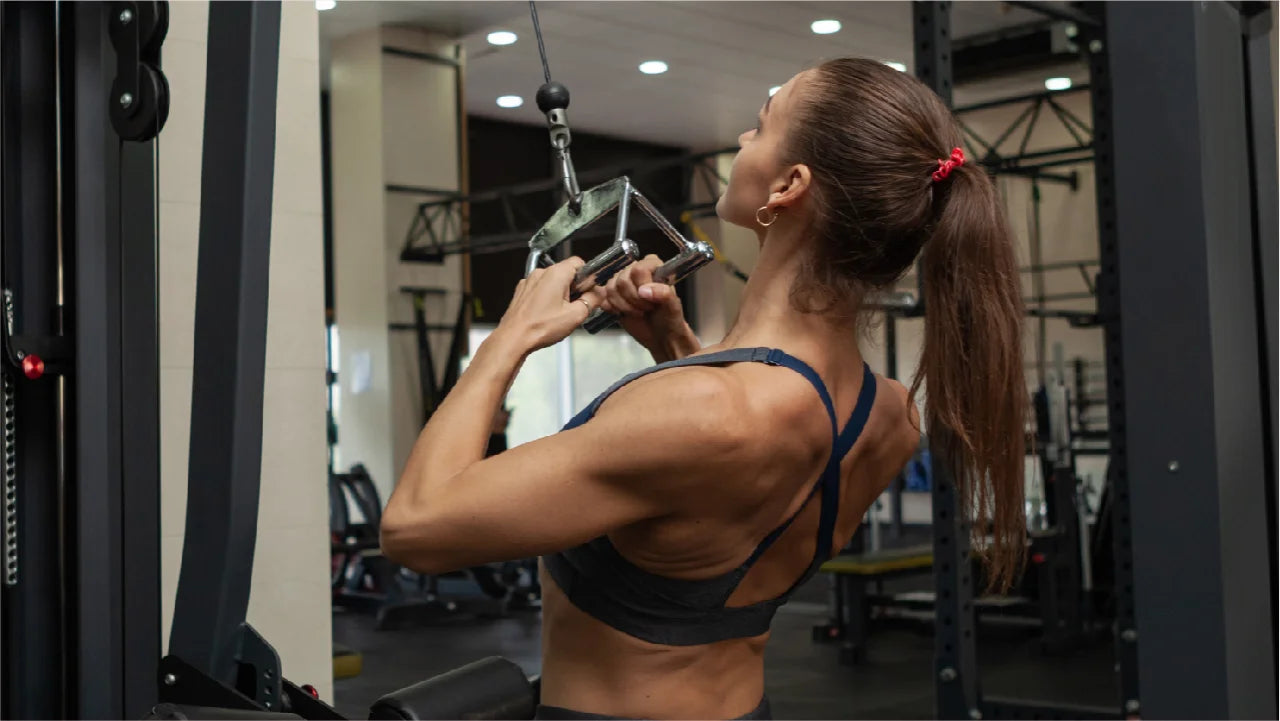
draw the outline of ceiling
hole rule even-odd
[[[536,3],[552,76],[571,90],[571,128],[704,150],[733,144],[739,132],[750,126],[769,89],[815,61],[846,54],[913,64],[909,2],[706,1],[700,2],[556,2],[546,0]],[[469,114],[533,124],[545,122],[532,99],[543,78],[528,3],[497,0],[485,2],[393,2],[340,0],[336,8],[320,14],[323,64],[328,39],[387,23],[415,24],[460,39],[467,52],[466,95]],[[952,35],[960,37],[1043,19],[1037,13],[998,2],[957,2],[952,5]],[[955,89],[955,103],[960,104],[1042,89],[1046,72],[1041,70]],[[828,17],[842,21],[841,32],[823,37],[810,32],[811,21]],[[639,73],[636,66],[648,59],[663,59],[671,68],[664,75],[650,76]],[[487,44],[488,31],[511,30],[520,37],[514,45],[499,47]],[[527,102],[518,109],[501,109],[494,102],[499,95],[521,95]],[[1056,71],[1084,81],[1084,68]]]

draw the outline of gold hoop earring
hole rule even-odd
[[[755,216],[757,223],[764,227],[769,227],[778,219],[778,213],[772,210],[766,205],[757,209]],[[768,218],[767,222],[761,219],[761,214],[767,212],[771,214]]]

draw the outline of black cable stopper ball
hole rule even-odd
[[[556,109],[567,109],[570,103],[570,94],[568,88],[559,82],[552,81],[541,86],[536,95],[536,104],[544,114]]]

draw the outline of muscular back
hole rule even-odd
[[[726,421],[727,434],[749,433],[749,442],[736,444],[735,461],[682,488],[671,513],[627,526],[610,534],[611,542],[625,558],[645,571],[668,577],[694,580],[719,576],[740,565],[765,536],[799,509],[796,520],[755,564],[729,600],[728,606],[743,606],[782,595],[803,574],[815,552],[820,503],[817,497],[805,502],[831,451],[831,431],[827,414],[814,388],[799,375],[781,368],[745,363],[727,366],[672,369],[637,380],[605,403],[635,403],[635,396],[663,396],[657,385],[674,382],[705,384],[733,418]],[[629,717],[732,717],[753,710],[763,695],[762,659],[767,635],[697,646],[669,647],[638,640],[593,619],[570,604],[551,580],[545,578],[543,703]],[[877,378],[877,394],[867,426],[841,465],[841,500],[832,549],[846,544],[869,506],[908,461],[919,439],[904,387],[894,381]],[[863,381],[859,363],[845,368],[818,368],[829,387],[840,426],[848,420]],[[653,413],[682,413],[682,407],[654,408]]]

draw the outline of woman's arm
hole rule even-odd
[[[417,571],[438,573],[487,562],[529,557],[572,547],[636,522],[665,516],[705,499],[707,487],[727,477],[736,477],[756,461],[762,443],[753,444],[742,392],[735,392],[724,373],[702,367],[667,371],[616,392],[589,423],[469,464],[456,473],[423,462],[410,465],[382,518],[382,547],[388,558]],[[429,455],[425,433],[417,448]]]
[[[568,285],[581,260],[572,259],[522,281],[498,329],[481,345],[467,371],[422,431],[382,518],[382,546],[389,558],[419,571],[438,572],[491,561],[520,558],[570,547],[630,523],[670,513],[688,486],[716,479],[744,460],[749,428],[726,374],[696,367],[662,375],[620,390],[590,423],[482,460],[492,415],[527,354],[567,336],[587,315],[587,304],[567,301]]]

